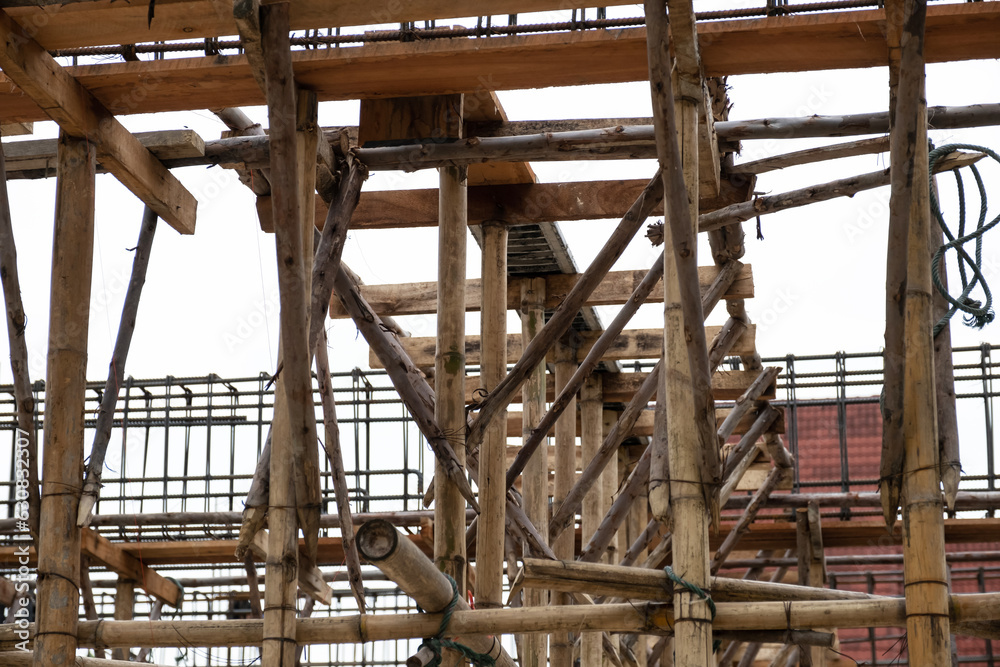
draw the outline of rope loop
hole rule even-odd
[[[992,294],[982,272],[982,242],[985,232],[1000,224],[1000,214],[987,223],[988,204],[986,190],[982,177],[976,165],[972,163],[969,168],[975,181],[980,200],[979,216],[974,230],[966,231],[966,206],[965,185],[959,168],[953,169],[958,197],[958,230],[953,233],[944,219],[933,184],[930,190],[931,212],[947,240],[933,256],[931,270],[934,287],[952,306],[934,326],[933,335],[937,336],[959,309],[965,314],[963,321],[968,326],[980,329],[994,320],[995,315],[992,306]],[[962,149],[983,153],[1000,164],[1000,155],[986,147],[968,144],[949,144],[931,150],[929,154],[929,167],[932,180],[936,164],[952,152]],[[941,272],[945,253],[955,250],[963,290],[956,296],[949,293],[942,283]],[[971,293],[978,286],[982,289],[983,301],[972,299]],[[964,246],[975,240],[975,259],[968,253]]]
[[[453,589],[453,596],[450,602],[443,612],[442,619],[438,632],[434,637],[424,639],[419,648],[426,647],[434,654],[434,658],[425,667],[438,667],[441,663],[442,649],[447,648],[460,653],[464,658],[477,667],[495,667],[495,659],[487,654],[477,652],[463,644],[444,638],[453,613],[460,598],[455,580],[449,575],[445,573]]]
[[[714,601],[708,593],[697,585],[682,578],[673,571],[672,567],[668,565],[663,568],[666,575],[672,582],[697,596],[707,604],[711,616],[711,620],[714,621],[716,614],[716,606]],[[721,645],[720,639],[713,641],[713,653],[718,651]]]

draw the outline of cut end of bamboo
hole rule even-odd
[[[390,522],[381,519],[377,519],[363,524],[357,532],[356,541],[360,554],[367,560],[373,563],[384,559],[396,551],[398,543],[398,532]]]

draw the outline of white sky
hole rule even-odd
[[[273,236],[259,232],[252,193],[239,183],[233,171],[189,167],[175,172],[199,200],[197,233],[182,237],[160,222],[126,373],[138,377],[202,375],[213,371],[223,376],[253,375],[273,368],[278,339],[277,294]],[[753,264],[757,296],[746,305],[758,328],[758,348],[764,356],[877,350],[882,346],[885,246],[888,188],[879,189],[762,218],[765,241],[756,241],[753,221],[748,222],[746,262]],[[887,104],[886,69],[730,77],[733,119],[883,111]],[[143,206],[112,177],[100,176],[99,181],[88,378],[105,378],[127,282]],[[10,190],[24,303],[28,316],[27,338],[33,380],[44,377],[55,180],[10,182]],[[343,256],[368,284],[436,279],[436,228],[351,232]],[[647,85],[635,84],[505,92],[499,94],[511,120],[651,115]],[[994,60],[928,66],[928,104],[956,106],[997,101],[989,82],[1000,80],[1000,65]],[[758,192],[775,193],[883,168],[886,156],[865,156],[764,174],[758,181]],[[541,181],[651,177],[653,161],[613,161],[533,163]],[[217,138],[225,127],[207,111],[122,118],[132,131],[191,127],[207,139]],[[617,221],[566,222],[560,226],[579,267],[587,266]],[[367,349],[350,321],[329,322],[334,371],[367,366]],[[750,160],[848,138],[745,142],[742,160]],[[435,187],[436,171],[413,174],[373,173],[365,189]],[[932,132],[935,143],[970,142],[1000,150],[1000,129],[980,129]],[[647,268],[658,254],[640,232],[615,268]],[[358,102],[321,104],[323,125],[357,124]],[[994,324],[981,332],[953,326],[956,346],[1000,340]],[[988,237],[984,255],[988,279],[1000,274],[1000,242]],[[400,318],[413,335],[434,335],[432,316]],[[661,305],[645,306],[631,326],[652,327],[663,321]],[[480,274],[479,248],[469,236],[468,276]],[[1000,183],[1000,169],[993,165],[984,168],[988,188]],[[36,137],[56,136],[54,123],[36,124]],[[469,314],[468,332],[478,333],[478,314]],[[0,383],[10,383],[9,365],[0,365]],[[265,120],[264,108],[246,109],[254,119]],[[704,235],[702,264],[711,264]],[[601,308],[605,323],[613,317],[614,308]],[[720,307],[711,322],[720,324],[725,312]],[[1,337],[0,350],[7,357],[7,339]]]

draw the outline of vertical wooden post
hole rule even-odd
[[[263,667],[293,667],[296,659],[295,623],[299,556],[297,533],[301,521],[310,561],[314,556],[316,534],[312,524],[318,525],[318,484],[312,462],[318,459],[308,343],[309,285],[313,220],[304,217],[300,176],[305,170],[299,159],[314,161],[315,152],[300,157],[299,152],[307,140],[301,134],[308,122],[298,114],[314,111],[298,103],[291,67],[288,2],[280,2],[261,6],[260,17],[271,142],[270,161],[280,304],[281,353],[283,370],[277,383],[270,464],[269,525],[262,654]]]
[[[119,621],[129,621],[133,619],[134,611],[135,581],[130,579],[119,577],[116,587],[115,593],[114,620]],[[130,650],[125,648],[116,648],[112,650],[112,660],[130,660]]]
[[[932,327],[933,300],[931,295],[930,248],[930,194],[924,64],[924,30],[927,4],[922,0],[904,0],[901,21],[899,84],[891,140],[892,187],[890,213],[908,216],[905,240],[906,270],[902,415],[903,462],[900,486],[903,509],[904,576],[909,660],[914,667],[949,664],[950,656],[949,591],[945,555],[936,416]],[[891,237],[889,251],[904,254],[904,246],[894,245]]]
[[[608,514],[616,497],[620,484],[619,466],[621,450],[620,445],[601,474],[602,496],[602,518]],[[618,564],[618,531],[616,530],[603,553],[599,562],[611,564]],[[603,418],[602,435],[606,435],[618,421],[618,413],[610,410],[602,411]]]
[[[522,488],[526,512],[529,519],[543,537],[548,537],[548,443],[545,439],[526,464],[522,479]],[[522,283],[521,299],[522,341],[525,347],[539,333],[544,325],[545,278],[530,278]],[[523,417],[522,430],[523,439],[527,441],[545,413],[546,381],[544,360],[534,368],[522,388]],[[547,660],[547,635],[534,633],[525,636],[525,654],[521,662],[524,667],[545,667]],[[525,594],[525,606],[545,606],[548,602],[549,592],[541,589],[530,589]]]
[[[603,396],[601,376],[593,375],[585,381],[580,394],[581,420],[581,448],[584,467],[594,458],[603,442]],[[581,509],[581,526],[582,538],[585,543],[596,531],[604,516],[603,484],[595,484],[584,497]],[[602,637],[600,632],[584,632],[581,637],[581,667],[600,667],[603,660]]]
[[[40,526],[38,545],[37,628],[34,656],[35,664],[46,667],[67,667],[75,663],[76,637],[79,609],[81,529],[75,524],[83,479],[84,406],[94,237],[95,146],[85,140],[61,133],[58,145],[58,169],[50,305],[50,319],[46,385],[46,404]]]
[[[467,223],[467,169],[463,167],[442,167],[439,176],[439,256],[437,332],[437,346],[435,358],[435,416],[437,423],[453,447],[458,463],[464,466],[466,457],[465,438],[466,422],[464,396],[465,364],[465,302]],[[465,500],[455,485],[451,483],[440,461],[435,462],[435,504],[434,557],[438,569],[453,578],[457,584],[459,593],[464,599],[466,588]],[[445,664],[452,665],[462,664],[460,657],[453,653],[445,658]]]
[[[575,396],[570,399],[555,426],[555,471],[553,507],[559,506],[575,483],[577,464],[576,428],[577,424],[576,401]],[[556,348],[555,375],[555,394],[560,395],[577,368],[575,348],[560,340]],[[572,645],[569,634],[564,632],[550,635],[550,659],[551,667],[570,667],[572,663]],[[574,561],[575,531],[564,531],[551,546],[559,559]],[[552,604],[557,605],[571,604],[572,596],[566,593],[553,593]]]
[[[486,429],[481,449],[479,475],[480,509],[476,556],[477,583],[476,590],[477,608],[498,608],[502,606],[502,584],[505,540],[506,472],[506,408],[495,416]],[[507,294],[507,249],[508,229],[502,222],[488,222],[483,224],[481,335],[482,353],[480,376],[481,387],[488,392],[493,390],[506,374]]]

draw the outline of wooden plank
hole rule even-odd
[[[487,220],[502,220],[510,225],[602,219],[620,219],[642,191],[648,180],[610,180],[606,181],[470,186],[468,196],[469,209],[468,216],[469,224],[478,225]],[[367,191],[363,193],[351,223],[353,229],[370,229],[435,226],[438,197],[436,188],[398,191]],[[718,196],[700,199],[700,212],[705,213],[750,199],[750,180],[738,179],[735,183],[724,179]],[[662,215],[662,203],[653,208],[654,215]],[[317,217],[325,209],[317,204]]]
[[[604,357],[604,360],[626,360],[659,358],[661,354],[662,329],[634,329],[623,331]],[[404,338],[398,341],[418,368],[429,368],[433,366],[436,338]],[[755,348],[756,325],[751,324],[746,331],[736,342],[730,354],[734,356],[753,355]],[[479,336],[466,336],[466,359],[468,364],[478,364],[480,360],[481,345]],[[520,359],[522,350],[520,334],[508,334],[508,363],[513,363]],[[580,332],[582,340],[578,353],[584,356],[600,335],[600,331]],[[706,337],[711,341],[723,327],[717,326],[705,327]],[[371,368],[382,368],[381,361],[371,352],[369,362]]]
[[[5,578],[0,578],[0,603],[6,607],[12,607],[16,597],[18,597],[15,584]]]
[[[33,135],[33,122],[18,122],[16,123],[4,123],[0,124],[0,133],[3,137]]]
[[[362,147],[388,146],[412,143],[439,142],[462,138],[463,125],[462,118],[462,94],[411,97],[383,98],[361,100],[358,136],[358,145]]]
[[[9,35],[0,51],[0,65],[5,75],[18,85],[19,91],[31,98],[71,136],[83,137],[97,146],[97,159],[128,188],[177,231],[186,234],[194,233],[197,201],[166,168],[115,119],[110,111],[51,57],[26,31],[0,10],[0,30]],[[133,78],[132,90],[137,86]]]
[[[487,89],[498,90],[647,80],[644,28],[614,30],[584,31],[479,40],[452,39],[366,45],[358,48],[303,50],[294,53],[296,79],[324,100],[423,95]],[[700,23],[698,27],[706,76],[884,66],[887,60],[882,9]],[[259,105],[264,101],[244,56],[213,56],[84,66],[72,70],[81,83],[117,114]],[[1000,7],[991,2],[931,5],[927,21],[927,62],[1000,58]],[[45,114],[18,90],[0,93],[0,117],[10,121],[44,120]],[[120,44],[159,38],[145,24],[146,6],[125,8],[142,14],[130,35],[106,41]],[[73,13],[67,10],[45,27],[80,34],[81,24],[62,22]],[[46,47],[68,46],[85,39],[44,39],[45,31],[38,32]],[[188,40],[203,29],[185,18],[183,25],[193,31],[177,36]],[[158,16],[174,3],[156,9]],[[326,14],[323,27],[331,22]]]
[[[144,554],[141,561],[137,555],[124,550],[122,546],[111,542],[89,527],[82,532],[82,549],[84,553],[115,572],[124,579],[133,580],[149,594],[163,600],[175,608],[179,608],[183,593],[174,582],[163,577],[149,567]]]
[[[390,316],[436,313],[436,282],[376,285],[361,285],[361,292],[373,309],[382,316]],[[645,271],[611,271],[585,302],[585,306],[610,305],[620,305],[626,302],[645,275]],[[556,308],[578,278],[578,274],[551,274],[544,276],[546,287],[545,308],[552,309]],[[752,265],[747,264],[740,270],[740,274],[723,295],[727,299],[746,299],[754,296]],[[466,283],[466,311],[479,311],[482,292],[481,279],[468,279]],[[507,310],[516,310],[519,306],[520,285],[526,278],[510,277],[508,281]],[[712,283],[719,272],[718,266],[699,267],[699,278],[703,293]],[[330,303],[329,316],[334,319],[350,317],[339,300],[335,298]],[[652,303],[663,303],[663,287],[655,288],[645,302]]]

